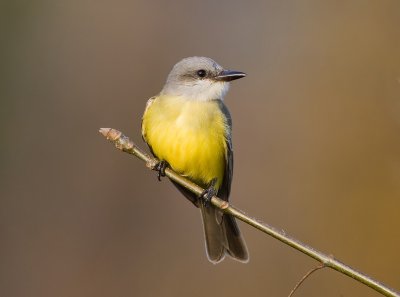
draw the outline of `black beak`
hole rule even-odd
[[[228,70],[224,70],[218,74],[215,78],[215,80],[219,81],[223,81],[227,82],[245,77],[246,75],[245,73],[238,71]]]

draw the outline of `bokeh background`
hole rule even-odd
[[[235,169],[232,200],[236,206],[312,246],[336,257],[391,286],[400,289],[400,6],[399,0],[365,1],[96,1],[84,0],[56,1],[1,1],[0,8],[2,64],[1,68],[0,145],[0,295],[9,297],[82,296],[286,296],[295,284],[316,262],[279,242],[241,223],[251,255],[250,263],[245,265],[229,260],[214,266],[206,260],[199,212],[179,194],[167,180],[161,182],[136,159],[115,149],[97,133],[99,127],[112,127],[121,130],[144,148],[140,133],[141,116],[147,99],[159,92],[171,67],[184,56],[208,55],[227,68],[245,71],[249,77],[234,82],[226,99],[234,120]],[[336,272],[327,269],[314,274],[299,290],[295,296],[380,296],[372,290]]]

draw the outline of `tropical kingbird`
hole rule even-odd
[[[228,202],[231,187],[233,168],[233,156],[231,134],[232,123],[230,114],[223,102],[223,98],[228,90],[230,81],[244,77],[245,73],[237,71],[226,70],[210,58],[202,57],[190,57],[182,60],[173,67],[160,94],[148,100],[142,122],[142,134],[152,153],[161,161],[158,167],[160,175],[168,164],[173,170],[206,189],[202,199],[177,183],[173,183],[190,201],[200,208],[202,214],[207,254],[209,260],[213,263],[217,263],[223,260],[226,254],[241,262],[247,262],[249,257],[245,242],[233,217],[203,202],[215,195]]]

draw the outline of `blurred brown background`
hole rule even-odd
[[[146,100],[159,92],[171,67],[181,58],[196,55],[210,56],[225,67],[248,72],[248,77],[234,83],[226,99],[234,120],[235,172],[232,199],[235,205],[313,246],[336,257],[391,286],[400,289],[400,57],[400,5],[399,1],[108,1],[71,0],[67,1],[2,1],[0,5],[2,67],[1,75],[0,238],[0,295],[9,297],[64,296],[286,296],[303,274],[317,263],[302,254],[241,223],[250,251],[251,263],[244,265],[228,260],[215,267],[206,260],[199,212],[179,194],[167,180],[158,183],[154,172],[147,171],[137,159],[117,151],[98,134],[98,127],[113,127],[123,131],[144,148],[140,134],[140,123]],[[374,291],[328,268],[312,276],[295,296],[380,296]]]

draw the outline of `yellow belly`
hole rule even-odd
[[[225,117],[216,101],[200,101],[184,100],[179,97],[172,97],[160,96],[147,108],[143,118],[143,134],[146,141],[151,147],[155,155],[161,160],[167,161],[170,165],[172,169],[198,183],[203,187],[208,185],[213,178],[217,178],[216,188],[218,189],[221,185],[224,173],[226,158],[226,134],[228,129]]]

